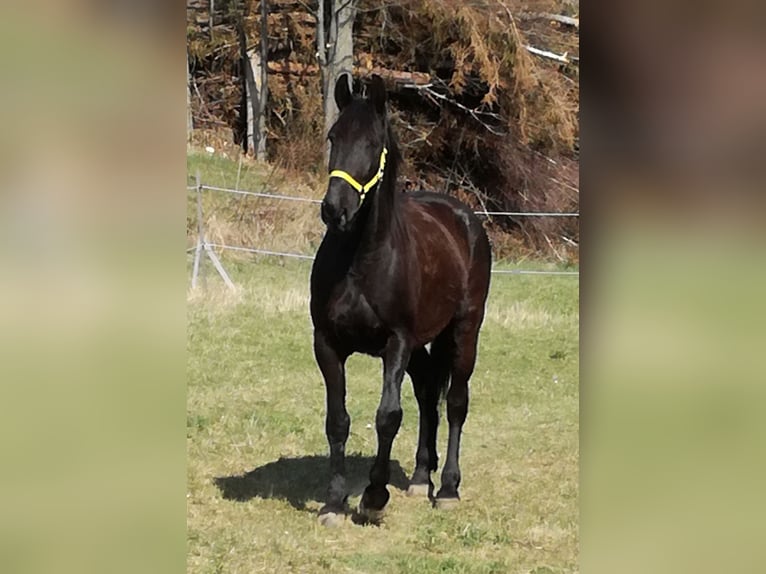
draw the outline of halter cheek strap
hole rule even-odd
[[[361,199],[363,200],[367,192],[375,186],[382,178],[385,168],[387,149],[384,145],[380,158],[380,163],[379,168],[376,174],[370,181],[363,185],[359,183],[356,179],[347,172],[337,169],[330,172],[329,177],[336,177],[344,180],[356,190],[359,194]]]

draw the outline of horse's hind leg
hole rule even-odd
[[[345,445],[349,434],[350,420],[345,404],[346,389],[345,380],[345,357],[339,355],[322,334],[315,332],[314,339],[315,357],[325,380],[327,404],[326,421],[326,433],[330,450],[331,481],[328,490],[326,503],[320,511],[319,519],[322,524],[328,526],[337,526],[345,513],[347,495],[345,473]]]
[[[479,326],[481,322],[481,315],[477,318],[465,319],[454,324],[452,333],[451,376],[450,387],[447,396],[447,414],[449,425],[448,447],[447,456],[443,470],[441,487],[437,494],[435,503],[437,507],[447,508],[459,502],[458,490],[461,479],[459,456],[462,428],[468,412],[469,396],[468,382],[472,374],[475,365]]]
[[[438,420],[438,411],[439,387],[436,376],[437,375],[433,359],[425,348],[421,348],[414,351],[410,359],[407,371],[412,380],[414,392],[419,406],[419,435],[415,468],[408,491],[409,496],[432,496],[433,484],[430,479],[430,473],[437,469],[438,459],[436,448],[436,443]]]

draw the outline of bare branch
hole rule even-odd
[[[579,247],[579,243],[569,238],[564,235],[560,235],[561,239],[566,243],[572,246],[573,247]]]
[[[488,212],[485,201],[482,197],[482,192],[471,180],[465,173],[465,169],[463,174],[459,185],[463,188],[467,189],[473,193],[480,205],[482,210],[486,213]],[[487,215],[487,220],[492,223],[492,217]]]
[[[565,63],[571,63],[575,61],[579,62],[579,58],[574,58],[570,59],[567,52],[562,55],[555,54],[555,53],[543,50],[533,47],[529,45],[524,45],[525,49],[531,53],[544,57],[555,60]]]
[[[556,21],[566,25],[575,27],[579,29],[579,18],[574,18],[569,16],[546,13],[534,13],[530,14],[521,14],[520,17],[523,20],[531,20],[540,19]]]
[[[415,89],[436,104],[437,99],[448,103],[462,110],[467,113],[482,125],[486,129],[495,135],[504,136],[507,134],[498,130],[486,122],[483,118],[491,119],[502,122],[502,118],[499,114],[492,112],[487,112],[469,108],[459,102],[431,89],[433,84],[429,83],[424,85],[406,85],[405,88]]]
[[[306,3],[301,0],[296,0],[298,4],[299,4],[310,14],[316,18],[318,13],[314,10]],[[318,1],[322,2],[322,0]]]

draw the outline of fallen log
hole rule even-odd
[[[393,70],[377,66],[369,67],[365,66],[355,65],[352,72],[358,77],[369,77],[370,75],[377,74],[386,81],[393,84],[397,87],[401,87],[406,85],[413,86],[419,86],[431,83],[431,77],[428,73]],[[296,62],[286,61],[268,61],[267,68],[270,73],[285,74],[300,76],[309,75],[315,75],[319,73],[319,66],[315,64],[304,64]]]

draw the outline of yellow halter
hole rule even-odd
[[[380,158],[380,163],[378,171],[374,177],[370,181],[363,185],[358,182],[355,178],[345,171],[337,169],[330,172],[329,177],[337,177],[344,180],[358,192],[362,200],[363,200],[367,192],[379,182],[383,175],[385,167],[387,151],[387,149],[384,145]]]

